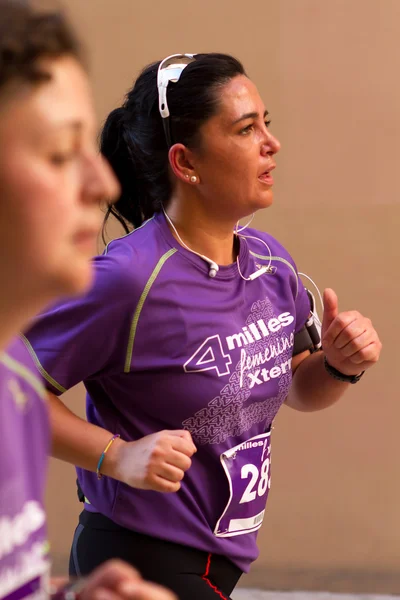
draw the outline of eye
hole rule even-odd
[[[75,158],[76,153],[73,151],[71,152],[61,152],[53,153],[50,157],[50,161],[53,165],[58,166],[62,166],[71,161]]]
[[[242,135],[246,135],[251,132],[254,128],[254,124],[250,124],[241,130],[240,133]]]
[[[265,124],[267,128],[270,126],[271,122],[271,120],[267,120],[266,119]]]

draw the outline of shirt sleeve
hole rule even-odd
[[[21,336],[48,388],[55,394],[60,394],[82,381],[108,374],[114,371],[123,372],[135,302],[134,286],[128,272],[132,269],[110,254],[94,258],[94,281],[89,293],[80,298],[68,299],[53,306],[35,320],[28,331]]]

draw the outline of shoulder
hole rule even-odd
[[[270,249],[273,256],[279,256],[288,260],[290,260],[290,262],[294,262],[288,250],[274,237],[270,234],[266,232],[259,230],[249,228],[244,231],[244,237],[251,236],[248,240],[250,250],[253,250],[255,248],[259,248],[263,254],[266,249],[266,247],[261,244],[256,240],[259,239],[266,243]]]
[[[122,237],[114,240],[108,244],[102,255],[95,258],[93,262],[94,268],[94,283],[92,292],[111,294],[112,298],[120,298],[122,293],[128,293],[135,296],[143,291],[153,274],[160,266],[167,255],[175,251],[165,240],[159,231],[156,219],[152,218],[145,222],[141,227]]]
[[[271,261],[271,265],[276,273],[277,279],[282,279],[288,282],[291,288],[294,298],[297,298],[302,286],[296,264],[288,250],[275,238],[268,233],[254,229],[249,228],[244,232],[248,245],[250,254],[255,258],[264,261]]]
[[[273,258],[280,258],[287,262],[297,271],[296,263],[289,252],[278,240],[268,233],[255,229],[249,228],[244,231],[244,235],[247,239],[250,252],[254,255],[260,254],[264,257],[269,255],[267,245]]]
[[[17,378],[24,386],[34,392],[44,401],[46,396],[43,380],[38,375],[34,359],[29,349],[29,345],[25,343],[25,339],[22,335],[13,339],[10,344],[0,356],[0,379],[11,377]]]
[[[106,295],[111,299],[119,304],[128,296],[132,301],[132,296],[137,297],[145,287],[155,268],[163,256],[169,249],[163,238],[159,235],[155,219],[149,219],[139,228],[119,238],[112,240],[105,249],[102,255],[95,257],[93,261],[94,273],[94,280],[90,295]]]

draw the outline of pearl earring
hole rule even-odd
[[[192,177],[191,175],[190,181],[193,183],[197,182],[197,178],[194,174]]]

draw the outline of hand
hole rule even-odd
[[[350,311],[339,313],[338,306],[338,299],[334,291],[328,288],[324,292],[324,310],[321,335],[323,351],[329,364],[346,375],[357,375],[372,366],[378,361],[382,346],[377,333],[370,320],[356,311]]]
[[[169,431],[165,430],[144,437],[138,441],[130,442],[123,442],[116,445],[112,460],[113,466],[105,465],[104,473],[113,477],[135,488],[165,492],[175,492],[179,490],[185,473],[191,466],[191,457],[197,450],[188,431],[184,430]]]
[[[99,567],[87,578],[79,595],[80,600],[177,600],[177,597],[171,592],[157,585],[150,583],[144,581],[138,572],[129,565],[119,560],[112,560],[105,563]]]

